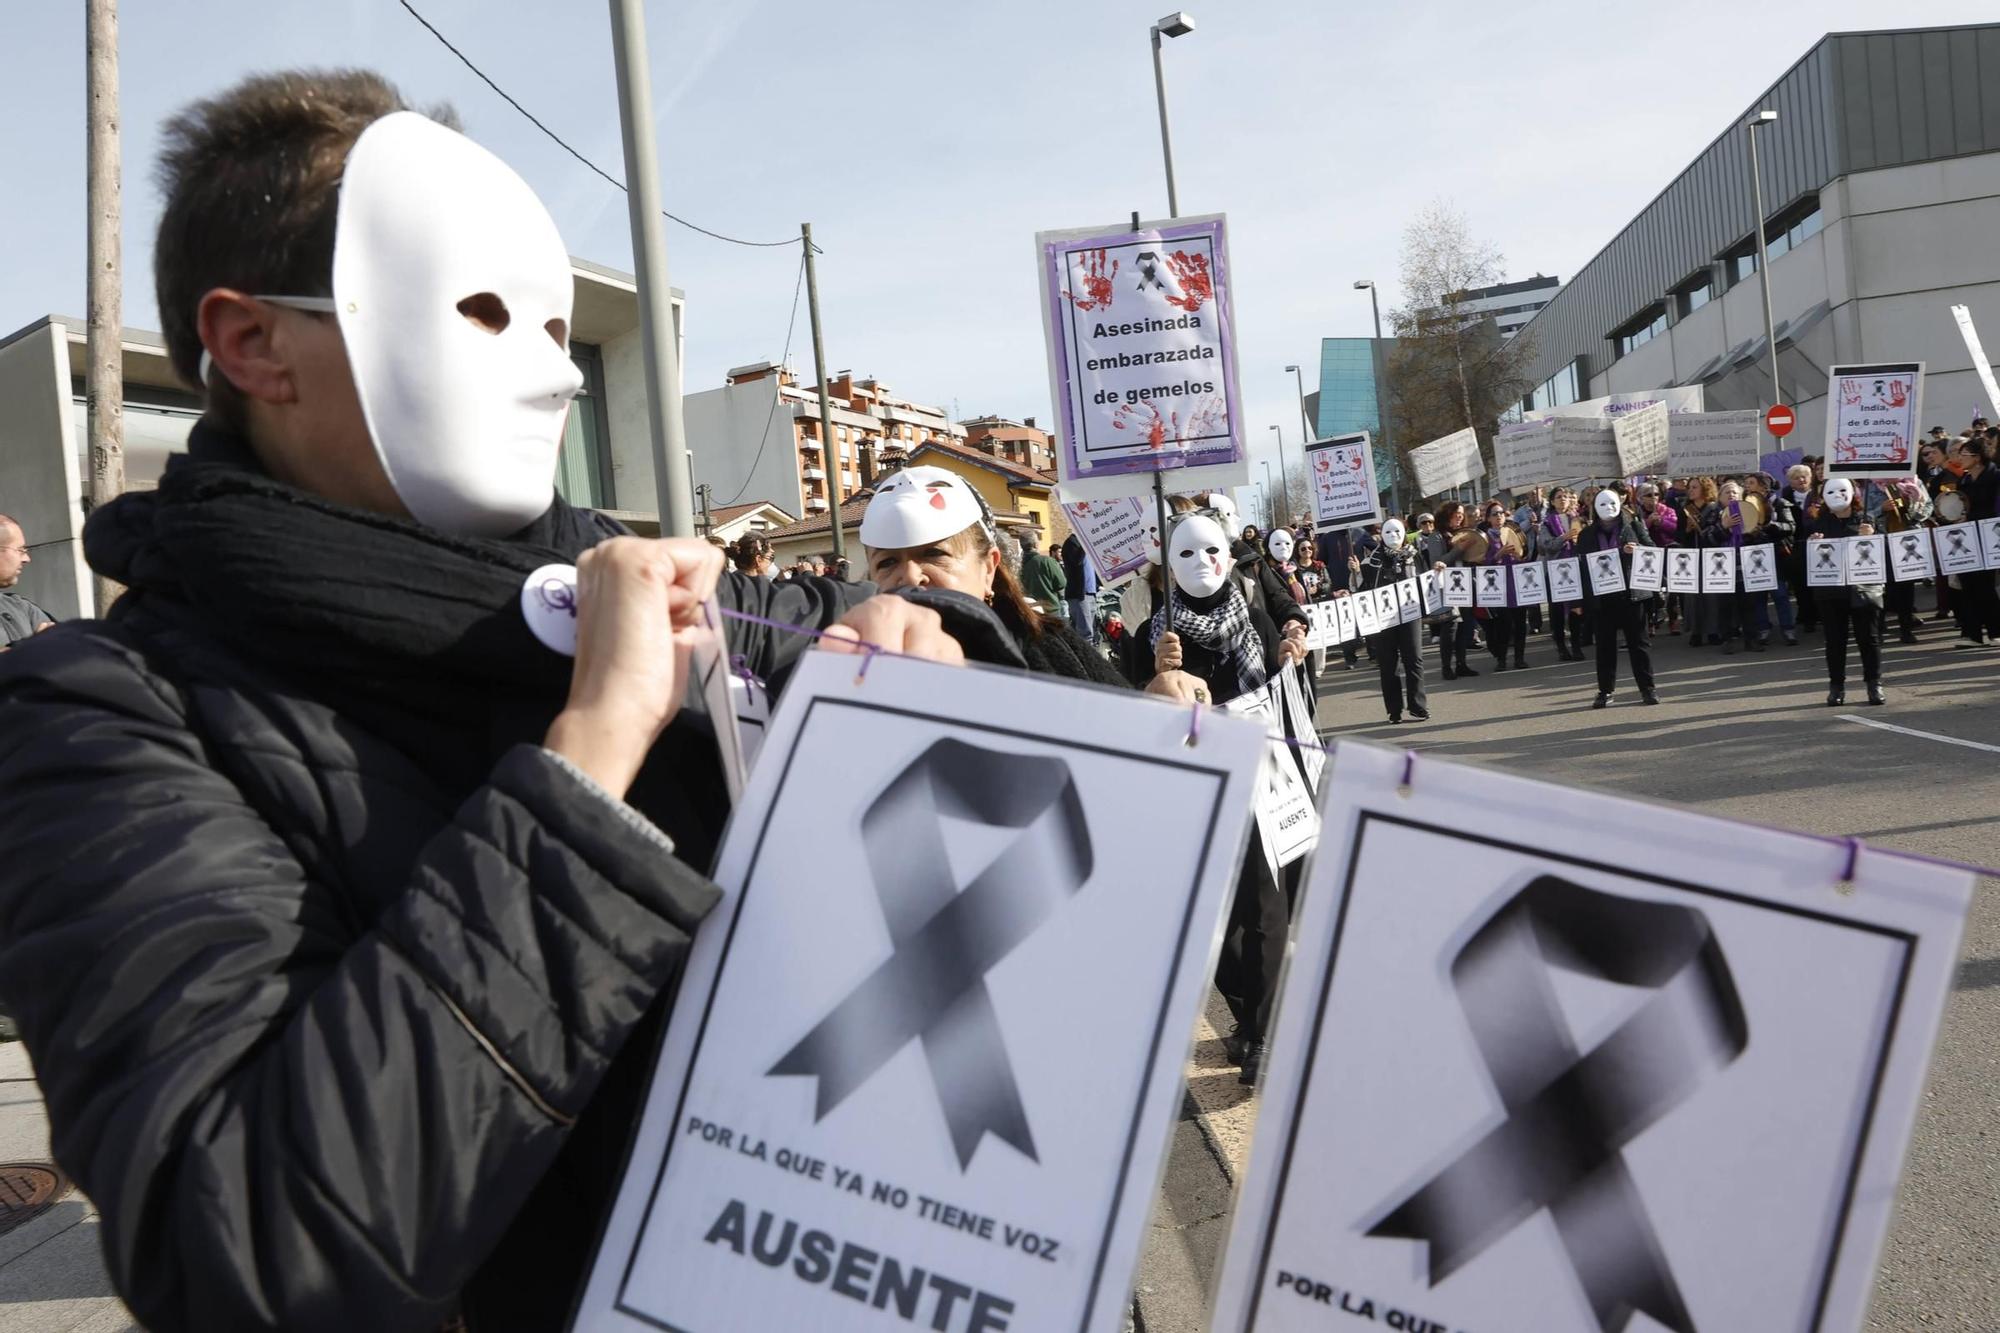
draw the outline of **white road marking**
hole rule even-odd
[[[1993,753],[2000,754],[2000,746],[1917,730],[1852,714],[1838,715],[1843,720],[1852,722],[1882,730]]]

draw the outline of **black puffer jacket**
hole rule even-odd
[[[86,543],[97,568],[132,584],[110,621],[67,624],[0,657],[0,1003],[20,1020],[49,1106],[55,1156],[102,1210],[105,1254],[118,1292],[150,1330],[428,1331],[461,1309],[474,1332],[560,1329],[621,1164],[662,1016],[694,930],[717,896],[705,873],[717,834],[712,735],[688,712],[669,729],[626,805],[534,743],[562,699],[531,697],[521,718],[500,707],[498,676],[457,679],[449,652],[434,665],[464,746],[357,721],[244,636],[228,640],[161,548],[153,523],[178,483],[172,471],[160,494],[132,494],[93,515]],[[722,599],[776,620],[823,624],[873,588],[729,578]],[[781,677],[805,640],[752,628],[731,643],[765,679]],[[503,651],[537,651],[517,619],[498,642]],[[349,586],[364,596],[372,569],[358,561]]]

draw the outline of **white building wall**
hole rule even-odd
[[[78,439],[71,419],[67,329],[53,321],[0,349],[0,489],[0,509],[21,523],[31,559],[16,590],[62,621],[94,614],[90,578],[81,550],[83,488],[77,462]]]

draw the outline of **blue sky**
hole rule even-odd
[[[1824,31],[1987,21],[1992,7],[1963,0],[1915,0],[1891,10],[1853,0],[1623,4],[1445,0],[1420,6],[1189,0],[1198,30],[1165,47],[1182,212],[1230,214],[1242,380],[1260,453],[1278,423],[1295,460],[1300,424],[1287,363],[1317,368],[1319,337],[1368,333],[1368,302],[1351,281],[1373,276],[1394,296],[1401,228],[1431,198],[1450,198],[1507,258],[1509,277],[1573,273]],[[902,394],[959,411],[1048,418],[1049,402],[1032,247],[1033,232],[1166,212],[1146,29],[1165,9],[1160,0],[797,3],[793,0],[653,1],[648,18],[667,207],[722,232],[769,240],[815,225],[829,366],[880,376]],[[452,101],[470,133],[512,162],[545,198],[574,255],[630,269],[625,197],[568,156],[475,79],[393,0],[127,0],[122,17],[127,324],[157,329],[150,265],[156,125],[176,107],[252,71],[299,65],[366,65],[382,70],[417,102]],[[85,310],[83,6],[70,0],[6,0],[0,17],[0,335],[47,313]],[[595,0],[412,0],[485,71],[593,160],[623,178],[606,5]],[[726,246],[669,224],[672,279],[689,294],[687,387],[713,387],[728,366],[781,354],[798,252]],[[810,342],[801,309],[791,359],[810,375]]]

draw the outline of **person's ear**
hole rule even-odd
[[[211,373],[220,373],[241,395],[267,403],[295,402],[298,390],[289,364],[274,339],[276,308],[229,288],[215,288],[201,297],[197,314],[197,328],[202,343],[213,363]]]

